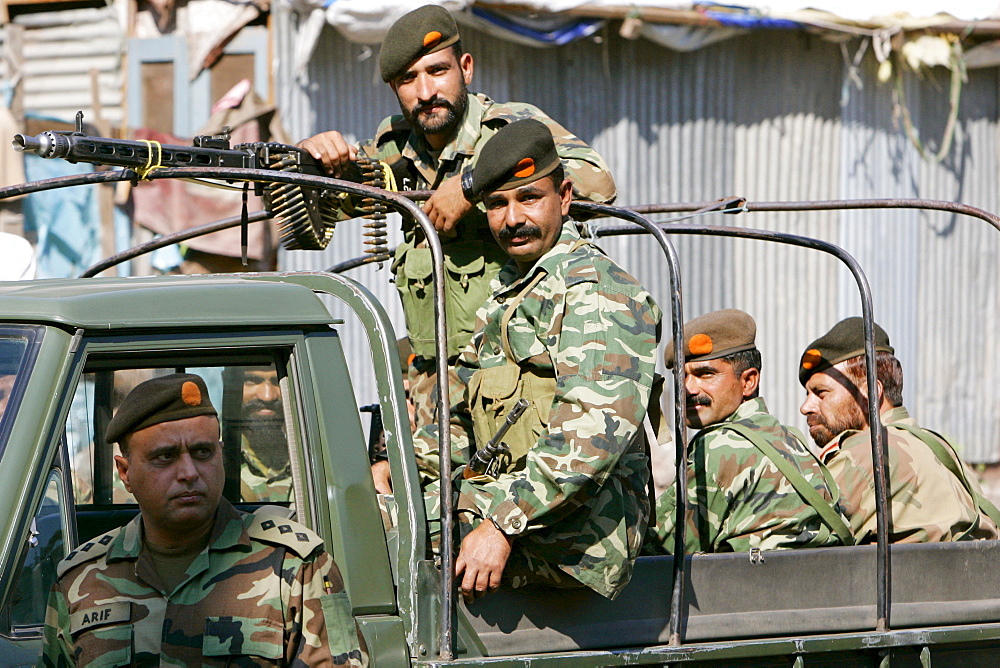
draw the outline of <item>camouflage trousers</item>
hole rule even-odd
[[[585,586],[554,564],[534,554],[531,550],[531,536],[515,539],[511,554],[505,567],[502,579],[502,586],[517,588],[529,585],[542,585],[561,588],[577,588]],[[441,531],[439,481],[435,480],[427,485],[423,495],[428,526],[428,557],[440,556],[440,545]],[[458,556],[463,539],[484,520],[480,517],[468,511],[455,511],[456,520],[454,536],[455,545],[454,554]],[[398,510],[393,495],[378,494],[378,501],[384,527],[387,532],[394,529],[398,522]],[[457,508],[461,495],[461,482],[455,492]]]
[[[426,426],[436,424],[437,418],[437,375],[435,361],[429,358],[415,358],[408,369],[407,376],[409,383],[409,397],[415,409],[414,416],[415,432]],[[455,405],[460,399],[463,388],[456,374],[453,360],[449,360],[449,388],[453,396],[447,406]]]

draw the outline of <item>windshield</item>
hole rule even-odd
[[[33,366],[42,335],[43,330],[39,327],[0,325],[0,457],[4,452],[23,393],[23,389]]]

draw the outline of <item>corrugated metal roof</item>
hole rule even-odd
[[[709,200],[728,195],[743,195],[754,201],[891,197],[920,197],[956,200],[994,210],[1000,209],[997,188],[997,71],[972,71],[963,91],[955,145],[941,165],[923,160],[898,123],[890,86],[877,84],[870,55],[858,75],[864,86],[857,88],[839,46],[805,34],[754,33],[688,53],[675,53],[643,41],[629,42],[610,32],[560,48],[537,49],[501,41],[463,28],[463,44],[476,57],[475,89],[498,99],[533,102],[597,148],[610,163],[619,187],[619,204]],[[999,234],[982,222],[913,211],[795,213],[712,216],[709,222],[780,230],[818,237],[841,244],[864,264],[874,291],[876,317],[888,330],[906,370],[906,401],[912,413],[926,425],[956,436],[973,462],[1000,460],[1000,419],[995,390],[1000,377],[1000,356],[984,338],[1000,321]],[[685,318],[721,307],[741,307],[756,316],[764,363],[762,389],[772,411],[785,422],[804,428],[795,366],[803,347],[843,317],[860,313],[860,301],[846,271],[819,253],[759,242],[700,238],[675,239],[684,270]],[[326,30],[310,63],[307,82],[292,83],[291,18],[276,15],[279,97],[287,127],[295,139],[335,127],[353,139],[369,136],[383,115],[397,111],[394,98],[377,76],[375,54]],[[924,136],[940,137],[947,114],[947,77],[907,78],[910,111]],[[663,260],[653,245],[633,239],[609,239],[601,244],[667,305]],[[403,323],[387,273],[354,273],[388,303],[400,333]],[[312,268],[334,264],[334,253],[282,253],[284,268]],[[353,359],[367,359],[362,338],[346,334],[344,340]],[[352,380],[360,392],[372,393],[359,365]]]

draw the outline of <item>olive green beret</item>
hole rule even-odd
[[[828,332],[808,345],[800,360],[799,377],[800,383],[804,386],[812,375],[829,368],[839,363],[865,354],[864,326],[862,317],[850,317],[839,322]],[[895,354],[887,334],[877,323],[873,323],[875,351]]]
[[[204,415],[218,416],[211,402],[204,380],[199,376],[192,374],[170,374],[145,381],[134,388],[125,398],[108,426],[105,439],[108,444],[118,442],[128,434],[163,422],[174,421]]]
[[[551,132],[545,124],[535,119],[522,119],[505,126],[486,142],[481,151],[473,171],[472,182],[472,195],[478,199],[488,193],[516,188],[535,181],[553,172],[561,164]]]
[[[716,359],[738,352],[755,349],[756,323],[749,314],[737,309],[725,309],[708,313],[693,319],[684,325],[685,346],[684,351],[687,362]],[[664,357],[667,368],[673,368],[675,361],[673,339],[666,348]]]
[[[425,5],[410,12],[398,19],[390,28],[383,41],[380,53],[380,71],[383,81],[388,82],[404,73],[410,65],[424,56],[446,48],[458,42],[460,38],[456,22],[448,11],[438,5]]]

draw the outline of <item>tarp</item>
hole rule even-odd
[[[937,0],[774,0],[764,4],[732,4],[654,0],[590,0],[492,0],[476,3],[465,0],[440,0],[435,3],[453,12],[459,21],[499,38],[535,46],[557,46],[591,35],[603,26],[607,18],[625,19],[630,38],[640,36],[675,50],[690,51],[751,29],[790,30],[804,27],[842,33],[868,35],[883,40],[901,30],[915,30],[943,23],[976,21],[1000,17],[999,0],[969,0],[947,3]],[[330,24],[350,41],[368,44],[380,43],[391,24],[408,11],[425,4],[428,0],[277,0],[293,7],[304,18],[296,34],[295,72],[302,76],[324,24]]]
[[[436,3],[454,12],[479,18],[494,16],[496,24],[515,23],[518,27],[505,26],[518,33],[534,22],[532,38],[552,43],[565,37],[565,33],[571,30],[565,17],[554,19],[551,14],[584,8],[622,9],[624,13],[633,13],[641,17],[645,8],[698,13],[706,18],[733,27],[782,28],[814,20],[823,20],[835,25],[863,24],[868,27],[911,26],[916,27],[942,21],[974,21],[1000,17],[1000,3],[996,0],[965,0],[948,3],[937,0],[821,0],[810,2],[803,0],[773,0],[765,4],[682,2],[666,0],[595,0],[587,2],[579,0],[493,0],[475,5],[467,0],[449,0]],[[388,28],[399,16],[423,4],[425,0],[284,0],[303,14],[318,9],[323,11],[326,21],[350,40],[372,44],[380,42]],[[556,20],[562,24],[554,35],[543,26]],[[531,16],[525,8],[537,11],[539,16]],[[505,5],[510,7],[511,12],[504,12]],[[578,36],[587,34],[584,28]]]

